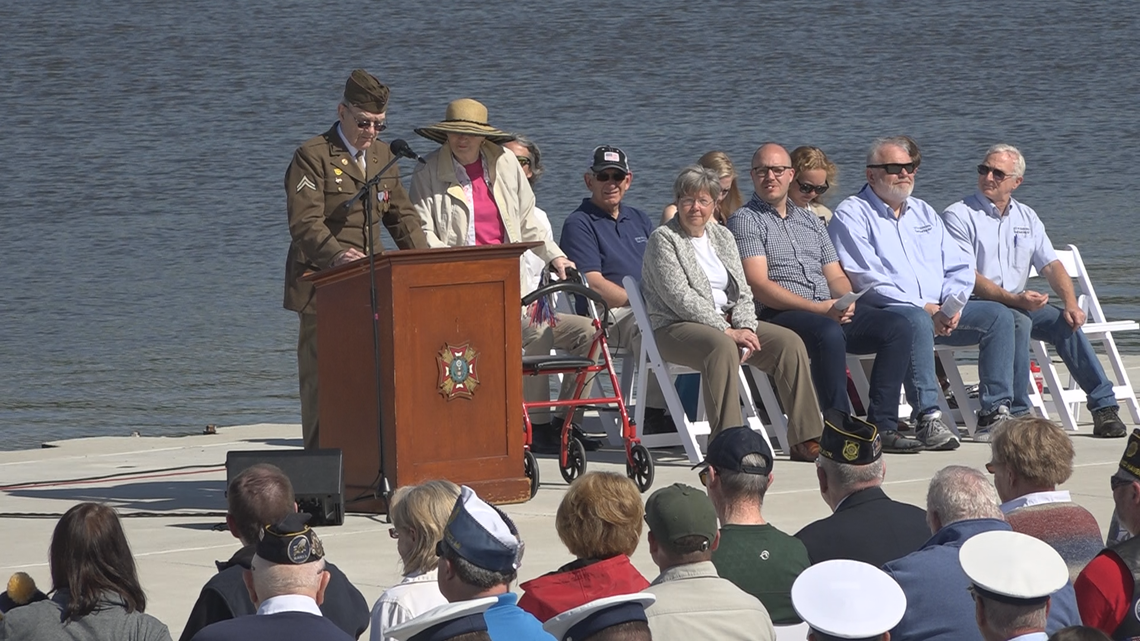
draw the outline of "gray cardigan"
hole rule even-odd
[[[708,277],[698,261],[689,235],[683,230],[676,216],[651,233],[643,259],[641,287],[651,324],[654,330],[679,322],[697,322],[722,330],[727,329],[730,325],[716,310]],[[704,230],[710,237],[710,243],[729,274],[728,301],[724,311],[731,318],[731,327],[756,330],[757,322],[751,289],[747,285],[734,236],[726,227],[711,221]]]
[[[108,593],[102,605],[90,614],[70,622],[62,620],[64,607],[70,598],[67,590],[57,590],[51,599],[13,608],[6,613],[0,623],[0,639],[47,641],[172,641],[167,626],[151,616],[140,612],[127,613],[119,596]]]

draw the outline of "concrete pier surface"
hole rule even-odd
[[[225,460],[227,450],[301,448],[300,425],[262,424],[218,429],[218,434],[183,437],[104,437],[56,442],[44,449],[0,453],[0,565],[0,580],[19,570],[29,573],[44,591],[51,588],[46,552],[58,516],[79,501],[100,501],[116,508],[122,515],[149,601],[147,611],[167,624],[176,640],[202,585],[215,571],[214,561],[227,559],[240,545],[228,531],[215,527],[224,522]],[[344,526],[319,528],[328,558],[339,566],[372,604],[382,591],[401,579],[398,556],[383,516],[348,514]],[[531,502],[503,507],[516,522],[527,547],[519,580],[528,580],[572,560],[554,532],[554,515],[566,488],[553,457],[540,457],[542,487]],[[1090,418],[1085,410],[1080,432],[1072,433],[1077,455],[1073,477],[1062,487],[1095,515],[1103,531],[1107,531],[1113,508],[1108,478],[1117,467],[1126,440],[1092,438]],[[764,508],[766,519],[789,534],[830,512],[819,495],[814,465],[778,458]],[[895,499],[923,506],[929,477],[945,465],[962,464],[981,469],[990,458],[990,446],[967,441],[956,451],[887,456],[886,492]],[[652,490],[678,481],[699,487],[699,481],[680,448],[655,450],[656,478]],[[624,456],[619,449],[588,454],[588,470],[624,471]],[[658,574],[644,541],[633,557],[634,564],[650,580]],[[1140,356],[1127,356],[1130,380],[1140,381]],[[1131,428],[1135,422],[1123,407],[1120,415]]]

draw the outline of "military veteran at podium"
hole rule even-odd
[[[287,256],[284,307],[299,313],[300,323],[297,351],[304,445],[308,450],[319,446],[319,424],[317,366],[317,313],[313,285],[301,278],[308,272],[323,270],[365,257],[368,236],[363,201],[352,199],[368,179],[372,178],[393,158],[387,145],[378,144],[378,134],[386,128],[386,110],[390,89],[362,69],[356,69],[347,80],[342,100],[337,106],[338,119],[328,131],[305,142],[296,151],[285,175],[288,221],[292,240]],[[399,178],[399,167],[392,166],[378,186],[372,208],[373,239],[376,247],[380,247],[380,222],[388,231],[400,249],[427,248],[428,244]]]

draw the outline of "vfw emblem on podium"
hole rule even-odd
[[[477,367],[478,354],[467,342],[459,346],[447,345],[437,353],[437,361],[439,372],[438,390],[448,402],[458,397],[465,398],[472,398],[475,391],[480,384]]]

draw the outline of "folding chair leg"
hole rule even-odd
[[[936,356],[940,359],[958,404],[959,412],[963,423],[972,437],[977,427],[977,412],[979,408],[978,402],[970,399],[952,352],[936,351]],[[945,404],[944,397],[940,404]],[[951,414],[946,418],[952,418]]]

